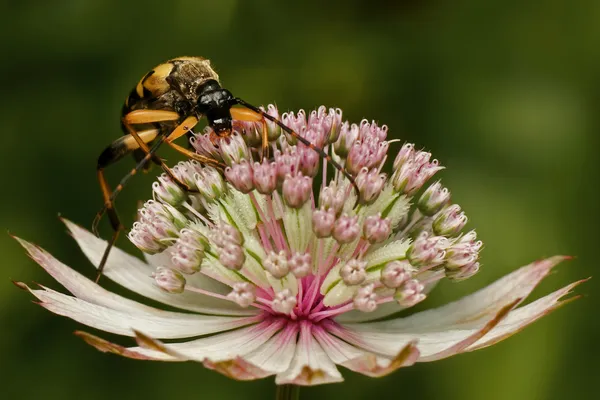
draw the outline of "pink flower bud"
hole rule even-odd
[[[290,270],[297,278],[301,278],[308,275],[311,271],[312,265],[312,259],[310,253],[295,253],[289,260],[289,266]]]
[[[332,233],[333,237],[341,244],[350,243],[358,237],[360,233],[360,226],[358,223],[358,217],[356,216],[351,217],[345,214],[338,218],[335,222],[334,227]]]
[[[287,257],[283,250],[278,253],[271,251],[267,256],[263,264],[265,269],[276,279],[281,279],[286,276],[289,272],[289,265]]]
[[[252,166],[247,160],[243,160],[239,163],[233,163],[231,167],[226,167],[224,172],[227,179],[231,184],[235,188],[239,191],[245,194],[250,192],[254,189],[253,180],[253,175]]]
[[[284,314],[290,314],[296,305],[297,301],[296,297],[292,293],[288,288],[287,288],[276,294],[273,300],[272,299],[271,307],[273,311],[278,312]]]
[[[346,189],[337,186],[339,185],[333,182],[328,186],[322,188],[320,193],[319,200],[320,207],[326,210],[332,209],[336,216],[340,214],[347,199]]]
[[[199,271],[204,257],[203,237],[196,231],[189,229],[182,229],[179,237],[173,246],[174,250],[171,259],[174,267],[178,270],[185,274],[193,274]]]
[[[304,203],[309,199],[312,189],[312,178],[304,176],[300,173],[295,176],[288,175],[283,183],[283,189],[282,191],[283,197],[287,205],[293,208],[301,208]]]
[[[462,213],[460,206],[456,204],[454,204],[445,208],[438,214],[433,222],[432,227],[435,234],[443,236],[457,236],[466,224],[468,219],[463,211]]]
[[[276,150],[274,158],[276,166],[277,184],[278,188],[281,188],[287,176],[290,175],[294,176],[298,173],[299,169],[299,163],[300,161],[295,147],[288,148],[282,153]]]
[[[409,262],[405,260],[400,261],[394,261],[387,263],[382,271],[381,276],[381,281],[386,287],[391,288],[398,288],[412,277],[412,272],[414,269]]]
[[[226,187],[223,179],[220,173],[214,167],[205,167],[194,174],[194,178],[197,188],[205,201],[211,203],[223,195],[226,191]]]
[[[447,238],[440,236],[431,236],[426,232],[422,232],[411,245],[408,249],[406,253],[408,259],[413,266],[422,267],[428,266],[426,267],[436,266],[444,262],[446,254],[446,250],[451,244]]]
[[[361,204],[371,204],[378,198],[384,186],[387,179],[387,174],[379,174],[375,168],[370,171],[365,167],[359,173],[355,180],[360,192],[360,198],[359,200]]]
[[[366,218],[363,227],[363,237],[371,243],[378,243],[383,241],[387,239],[391,233],[391,220],[388,218],[381,218],[381,214],[379,214],[370,216]]]
[[[358,290],[353,300],[354,307],[358,310],[365,312],[373,312],[377,307],[377,296],[374,291],[375,291],[375,285],[372,283],[370,283],[358,289]]]
[[[319,165],[321,158],[317,152],[310,148],[303,145],[299,145],[297,149],[299,160],[299,168],[302,174],[306,176],[315,177],[319,169]]]
[[[267,129],[267,136],[269,141],[275,141],[281,134],[281,128],[275,123],[265,118]],[[275,105],[269,104],[266,110],[261,106],[260,109],[276,119],[280,120],[278,110]]]
[[[250,160],[250,153],[246,144],[240,134],[234,131],[230,136],[226,137],[220,139],[219,144],[219,149],[223,160],[228,166],[232,166],[235,162],[239,164],[242,160]]]
[[[276,163],[272,162],[272,164],[265,159],[263,159],[262,163],[254,162],[253,171],[253,182],[256,189],[259,193],[264,194],[270,194],[276,189],[277,183],[277,174]]]
[[[232,242],[229,242],[219,249],[219,260],[223,265],[229,269],[234,270],[239,270],[242,268],[245,261],[245,254],[243,248],[239,245]]]
[[[354,259],[350,259],[340,270],[340,275],[345,284],[351,286],[360,284],[364,282],[367,276],[366,269],[366,262],[361,261]]]
[[[180,272],[176,270],[168,268],[162,267],[158,267],[152,276],[155,280],[156,285],[162,290],[168,293],[177,294],[183,292],[185,288],[186,280]]]
[[[322,238],[330,236],[332,232],[336,218],[334,211],[331,209],[327,211],[325,209],[321,208],[322,209],[313,211],[312,220],[313,231],[317,237]]]
[[[358,125],[354,124],[350,125],[348,122],[344,122],[341,126],[340,133],[338,140],[334,143],[334,149],[337,155],[343,158],[346,158],[351,148],[358,139],[359,131]]]
[[[187,198],[187,196],[183,189],[177,184],[165,173],[163,173],[157,178],[158,180],[153,183],[152,186],[153,191],[156,197],[164,202],[172,205],[176,207],[182,204]]]
[[[249,307],[256,299],[255,289],[253,285],[247,282],[238,282],[233,285],[232,290],[227,296],[227,298],[236,303],[243,308]]]
[[[401,287],[396,290],[394,297],[401,306],[407,307],[411,307],[422,301],[426,298],[426,295],[423,293],[424,287],[418,280],[412,279],[405,282]]]
[[[419,209],[424,215],[428,216],[432,216],[442,209],[442,207],[448,204],[450,200],[450,193],[447,188],[442,187],[441,183],[439,181],[428,187],[422,195],[418,202]]]

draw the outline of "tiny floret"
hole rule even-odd
[[[366,269],[366,262],[355,259],[350,259],[340,270],[340,275],[343,280],[346,284],[351,286],[355,285],[359,285],[364,282],[367,276]]]
[[[278,313],[286,314],[290,314],[295,306],[297,302],[296,298],[289,289],[285,289],[276,294],[272,301],[272,305],[271,306],[274,311]]]
[[[335,222],[332,233],[334,238],[340,243],[344,244],[353,242],[360,234],[360,227],[357,216],[349,216],[344,214],[338,218]]]
[[[154,279],[157,286],[163,291],[174,294],[181,293],[185,290],[186,280],[180,272],[176,270],[170,268],[162,267],[158,267],[152,275]]]
[[[389,237],[391,233],[391,220],[388,218],[382,218],[380,213],[376,214],[378,215],[373,215],[366,218],[363,227],[363,235],[365,239],[371,243],[377,243],[385,241]]]
[[[227,296],[227,298],[236,303],[241,307],[246,308],[250,306],[254,302],[256,298],[254,286],[247,282],[239,282],[234,284],[231,292]]]
[[[375,311],[377,307],[377,296],[375,293],[375,286],[372,282],[358,289],[357,293],[353,300],[354,307],[358,310],[367,313]]]
[[[387,263],[382,271],[381,276],[381,281],[385,286],[389,288],[394,289],[398,288],[408,281],[411,277],[415,269],[408,261],[404,260],[398,260]]]
[[[279,279],[283,278],[288,274],[290,269],[288,259],[284,250],[277,253],[270,252],[264,262],[264,267],[274,278]]]

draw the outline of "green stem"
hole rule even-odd
[[[300,396],[300,386],[294,385],[278,385],[276,388],[276,400],[299,400]]]

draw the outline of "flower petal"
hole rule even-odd
[[[167,356],[161,353],[157,353],[153,356],[146,354],[149,352],[144,349],[133,350],[111,342],[86,332],[82,331],[76,331],[75,334],[80,337],[90,345],[94,347],[98,350],[105,353],[113,353],[128,358],[141,360],[164,361],[183,361],[179,359]]]
[[[501,341],[519,332],[532,323],[567,303],[579,297],[575,297],[560,301],[561,298],[569,294],[573,288],[582,283],[588,279],[575,282],[529,304],[513,311],[498,325],[480,340],[473,345],[467,348],[466,351],[472,351],[492,345]]]
[[[276,384],[291,384],[308,386],[343,381],[343,378],[332,361],[312,335],[311,331],[311,327],[309,323],[301,323],[300,333],[300,337],[296,347],[295,355],[289,368],[285,371],[276,375]]]
[[[416,345],[416,341],[408,343],[394,358],[384,357],[362,350],[343,341],[321,329],[315,330],[315,337],[332,361],[336,364],[342,365],[351,370],[372,377],[379,377],[384,376],[392,372],[401,367],[413,365],[420,355]]]
[[[224,333],[189,341],[176,343],[163,343],[151,338],[152,335],[147,335],[145,331],[136,332],[136,338],[139,345],[143,348],[162,352],[169,355],[188,360],[202,362],[209,360],[214,363],[225,361],[230,361],[250,353],[265,343],[278,331],[282,328],[284,322],[280,320],[274,322],[268,321],[264,321],[254,325]],[[131,348],[131,350],[136,350],[136,348]]]
[[[551,268],[564,258],[556,257],[535,263],[518,270],[484,289],[463,299],[437,309],[423,312],[401,319],[362,324],[349,324],[339,327],[332,324],[331,331],[343,340],[372,352],[390,356],[399,350],[407,340],[419,339],[420,362],[441,359],[465,351],[482,347],[496,342],[518,330],[556,307],[558,298],[568,292],[577,282],[516,311],[511,311],[522,299],[530,293],[543,277],[547,275]],[[501,306],[503,301],[508,302]]]
[[[148,332],[151,336],[172,339],[203,335],[237,328],[256,322],[258,317],[233,317],[200,315],[171,312],[154,309],[149,307],[141,311],[114,309],[93,303],[74,297],[66,295],[44,287],[40,290],[33,290],[23,284],[19,284],[30,291],[34,296],[40,300],[40,305],[52,312],[69,318],[91,327],[120,335],[133,336],[133,329]]]
[[[185,292],[175,296],[164,292],[157,288],[151,275],[155,271],[152,266],[135,257],[128,254],[117,248],[112,248],[103,272],[107,277],[124,287],[134,292],[156,301],[186,310],[210,314],[235,315],[251,315],[257,313],[254,308],[243,309],[231,302],[192,292]],[[63,220],[84,253],[94,266],[98,266],[106,247],[106,241],[98,238],[88,231],[67,220]],[[223,285],[199,273],[185,278],[194,286],[202,289],[226,295],[230,289]]]

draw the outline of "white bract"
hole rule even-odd
[[[182,181],[193,182],[200,192],[183,193],[164,175],[154,186],[155,199],[145,203],[129,237],[145,254],[145,262],[116,248],[110,254],[104,272],[105,277],[140,295],[183,312],[161,310],[111,293],[34,245],[19,239],[32,258],[72,294],[63,294],[46,287],[32,289],[22,283],[16,283],[31,292],[44,308],[93,328],[135,338],[138,346],[125,347],[81,331],[77,334],[99,350],[137,359],[168,361],[195,361],[235,379],[248,380],[274,375],[278,384],[311,385],[342,381],[338,365],[376,378],[417,362],[431,361],[488,346],[508,337],[558,307],[578,281],[522,307],[518,306],[563,257],[558,256],[528,264],[476,293],[442,307],[408,315],[394,315],[422,301],[440,279],[465,280],[480,269],[479,254],[483,246],[474,231],[462,232],[467,217],[458,205],[451,204],[449,192],[438,183],[414,204],[431,177],[443,167],[427,153],[407,143],[399,151],[389,178],[380,172],[388,156],[387,127],[363,121],[358,125],[341,122],[341,111],[322,107],[315,111],[283,114],[280,118],[355,175],[361,174],[358,194],[345,176],[321,161],[315,152],[271,123],[267,126],[275,161],[262,160],[258,143],[263,127],[257,123],[235,123],[236,135],[225,145],[213,146],[207,133],[196,135],[192,143],[203,155],[220,157],[228,166],[224,179],[218,170],[192,162],[181,162],[175,170]],[[98,266],[107,243],[67,220],[65,224],[91,263]],[[314,197],[312,181],[320,183],[319,198]],[[268,106],[269,114],[280,115],[274,106]]]

